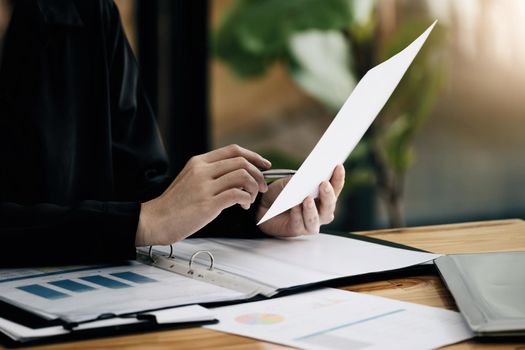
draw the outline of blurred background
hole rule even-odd
[[[314,146],[352,89],[367,70],[396,53],[420,34],[437,18],[438,25],[378,118],[347,162],[347,182],[332,229],[355,230],[504,218],[525,218],[525,41],[525,2],[521,0],[285,0],[118,0],[117,4],[129,39],[139,61],[145,86],[158,118],[176,173],[191,155],[232,143],[260,152],[274,162],[275,167],[298,167]],[[0,41],[6,29],[4,0],[0,0]]]

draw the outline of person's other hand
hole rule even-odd
[[[161,196],[142,204],[135,244],[138,246],[174,243],[196,232],[217,217],[223,209],[238,204],[247,210],[255,200],[258,193],[267,191],[268,187],[260,170],[271,168],[271,163],[256,153],[235,145],[231,145],[191,158],[166,191]]]
[[[344,185],[345,173],[343,165],[338,165],[334,170],[330,181],[325,181],[320,184],[319,191],[319,197],[315,200],[311,197],[307,197],[302,203],[279,215],[261,224],[260,229],[265,233],[277,237],[291,237],[319,233],[320,226],[332,222],[334,218],[334,213],[336,206],[337,199]],[[274,182],[269,186],[269,190],[262,196],[261,202],[257,214],[257,220],[260,220],[266,212],[290,179],[286,178]]]

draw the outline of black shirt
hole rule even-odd
[[[0,266],[97,262],[135,258],[134,242],[141,202],[159,195],[171,181],[167,176],[168,164],[155,119],[147,100],[139,77],[137,65],[123,31],[118,12],[111,0],[16,0],[5,40],[0,78]],[[213,222],[202,230],[198,235],[227,235],[250,236],[260,233],[254,224],[254,209],[247,213],[237,206],[225,211]]]

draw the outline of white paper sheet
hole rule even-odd
[[[338,278],[397,269],[419,264],[437,258],[439,255],[390,247],[378,244],[326,234],[311,235],[288,240],[276,239],[188,239],[174,244],[174,256],[184,261],[188,261],[192,254],[199,250],[208,250],[214,255],[214,268],[233,273],[277,289],[301,285]],[[208,266],[210,259],[206,256],[196,258],[197,263]],[[169,254],[169,248],[163,247],[164,252]]]
[[[402,51],[381,64],[369,70],[357,85],[326,131],[310,154],[277,198],[258,224],[262,223],[299,204],[308,196],[318,197],[318,188],[322,181],[329,180],[336,165],[341,164],[346,160],[381,110],[396,87],[431,32],[437,21],[435,21],[427,30],[412,43]]]
[[[199,305],[190,305],[181,307],[165,309],[163,310],[153,311],[145,313],[147,315],[151,315],[155,316],[156,322],[159,324],[190,322],[213,320],[215,317],[214,313],[210,310],[203,307]]]
[[[436,348],[468,339],[474,337],[460,314],[449,310],[393,300],[375,296],[334,289],[323,289],[317,291],[274,299],[212,309],[216,313],[219,323],[205,327],[207,328],[305,349],[427,349]]]
[[[59,273],[54,272],[48,275],[37,275],[8,281],[0,282],[0,299],[40,315],[50,318],[59,318],[72,322],[80,322],[94,319],[102,314],[122,314],[205,302],[234,300],[243,297],[241,293],[214,285],[189,278],[157,268],[136,262],[127,265],[89,269],[85,268],[79,271]]]

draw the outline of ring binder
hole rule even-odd
[[[215,268],[215,258],[209,250],[194,250],[193,254],[186,257],[181,253],[182,257],[175,259],[168,258],[167,254],[158,254],[157,250],[152,250],[151,255],[155,258],[152,260],[146,250],[139,249],[137,258],[140,262],[188,277],[194,279],[206,282],[224,288],[237,291],[244,294],[244,298],[248,299],[258,294],[264,295],[269,297],[277,293],[275,289],[267,285],[243,278],[234,274],[229,274]],[[210,259],[210,265],[202,269],[199,264],[194,264],[196,259],[199,254],[206,254]]]
[[[367,274],[396,270],[431,260],[438,255],[417,251],[401,245],[391,246],[392,243],[370,238],[364,240],[352,234],[331,235],[320,233],[316,239],[301,240],[301,247],[291,242],[268,238],[264,242],[242,239],[192,239],[180,241],[173,246],[173,253],[176,259],[168,258],[168,247],[160,248],[156,245],[151,253],[154,259],[150,258],[146,249],[139,249],[137,253],[137,261],[150,265],[193,279],[241,293],[237,300],[244,300],[259,295],[266,297],[272,297],[280,293],[342,278],[349,278]],[[363,250],[372,256],[369,261],[364,261],[356,270],[338,266],[357,261],[357,257],[348,257],[347,250],[358,251]],[[291,275],[284,279],[258,267],[261,261],[267,262],[268,266],[284,269],[282,274]],[[303,263],[298,251],[310,253],[315,252],[314,262]],[[376,261],[375,256],[386,254],[393,259]],[[279,254],[285,255],[287,252],[293,256],[289,259],[279,260]],[[237,266],[247,261],[250,266],[245,267]],[[246,250],[251,252],[245,255],[241,253]],[[206,258],[203,254],[209,257],[209,264]],[[281,253],[271,252],[275,249]],[[318,254],[323,251],[327,254]]]
[[[211,252],[206,250],[199,250],[192,254],[192,255],[189,261],[189,269],[188,274],[192,274],[193,272],[192,268],[191,270],[192,263],[193,265],[194,260],[199,254],[203,253],[207,254],[210,258],[210,265],[208,269],[209,271],[213,270],[214,260],[214,258]]]
[[[151,246],[150,245],[148,254],[151,261],[155,262],[155,259],[153,258],[152,249],[153,251],[153,246]],[[168,257],[169,258],[173,258],[173,246],[174,245],[170,244],[170,253]]]

